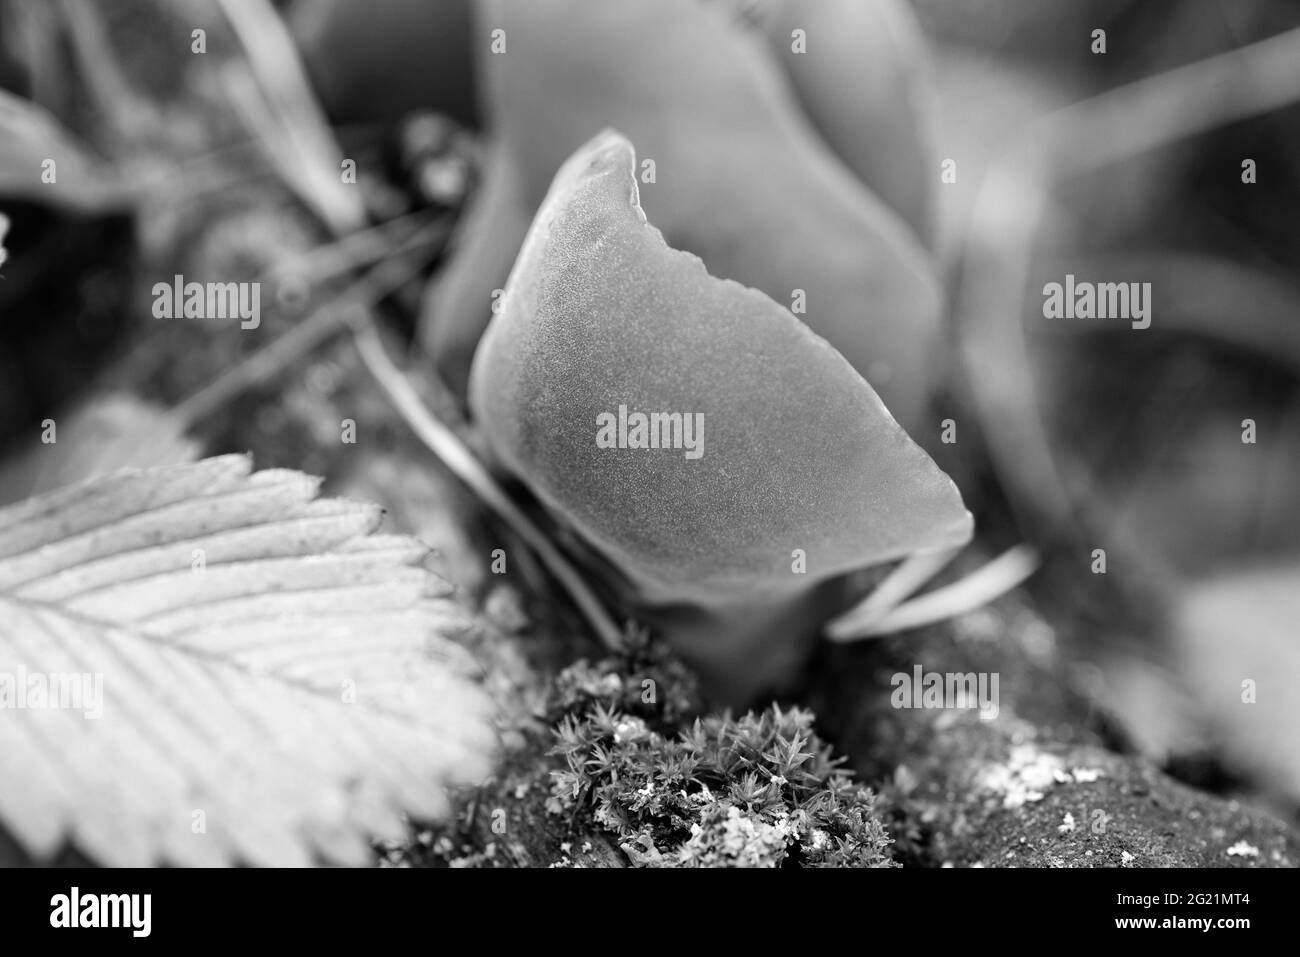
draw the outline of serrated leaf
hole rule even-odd
[[[247,456],[225,456],[184,465],[118,474],[0,508],[0,821],[35,858],[51,856],[66,839],[97,861],[110,865],[365,862],[369,837],[396,837],[405,829],[401,812],[432,819],[447,810],[446,787],[475,782],[487,772],[494,743],[487,698],[472,680],[473,663],[451,636],[467,624],[444,584],[418,565],[426,550],[413,539],[376,533],[382,514],[379,507],[317,497],[319,479],[282,469],[253,473]],[[88,674],[102,680],[102,716],[94,719],[94,691],[73,708],[18,707],[16,681]]]
[[[183,426],[161,407],[124,392],[97,392],[57,419],[56,441],[48,443],[35,436],[26,446],[0,463],[0,505],[6,505],[46,489],[51,489],[107,475],[125,468],[142,468],[191,462],[199,456],[200,443],[185,436]]]

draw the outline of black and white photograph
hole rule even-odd
[[[1146,938],[1166,929],[1228,941],[1262,928],[1267,873],[1300,867],[1300,6],[1291,0],[0,0],[0,877],[0,923],[84,942],[203,939],[168,893],[209,885],[313,896],[324,914],[387,886],[476,923],[461,895],[508,893],[458,870],[533,871],[509,893],[576,916],[590,894],[644,899],[653,916],[732,894],[708,920],[766,922],[787,905],[722,874],[705,885],[640,883],[636,869],[875,870],[806,890],[829,922],[850,893],[890,913],[918,896],[958,895],[996,928],[1064,907],[1051,933]],[[621,870],[620,883],[545,871]]]

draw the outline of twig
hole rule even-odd
[[[410,384],[391,361],[373,328],[367,323],[353,323],[352,332],[356,346],[364,363],[416,435],[443,463],[518,534],[539,556],[555,578],[568,593],[604,645],[612,651],[622,647],[622,631],[583,578],[549,539],[512,501],[454,432],[432,415]]]
[[[392,255],[395,250],[414,249],[413,239],[423,236],[418,245],[442,245],[451,229],[443,220],[431,221],[427,211],[408,214],[350,234],[303,252],[287,252],[273,261],[264,271],[260,278],[267,279],[290,276],[309,283],[319,283],[356,270]]]
[[[352,284],[337,297],[313,311],[287,332],[178,404],[167,414],[183,431],[246,391],[269,380],[304,354],[344,330],[348,311],[373,305],[424,268],[425,259],[400,255],[418,248],[432,234],[442,229],[441,223],[434,223],[419,232],[391,257],[379,263],[363,278]]]

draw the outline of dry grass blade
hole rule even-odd
[[[901,603],[880,615],[860,621],[839,618],[826,628],[828,637],[836,641],[849,641],[886,635],[935,623],[978,609],[1010,591],[1027,579],[1040,566],[1037,552],[1026,545],[1018,545],[1008,550],[957,582],[936,589],[910,601]]]
[[[464,482],[536,552],[551,573],[566,591],[604,645],[612,651],[623,647],[623,633],[578,570],[573,567],[559,550],[497,484],[487,470],[453,432],[434,416],[388,357],[376,333],[368,324],[359,323],[352,328],[356,345],[365,364],[404,419],[424,444],[459,478]]]
[[[58,7],[59,15],[76,58],[77,68],[83,73],[86,91],[92,97],[98,111],[109,119],[108,127],[127,141],[140,140],[160,127],[163,121],[150,101],[136,93],[121,71],[120,56],[109,40],[102,15],[102,8],[85,0],[62,0]]]
[[[1300,335],[1296,335],[1295,318],[1300,312],[1300,291],[1295,282],[1266,271],[1214,256],[1158,250],[1135,249],[1112,255],[1076,255],[1068,261],[1052,262],[1046,273],[1058,276],[1073,269],[1081,274],[1111,275],[1127,268],[1162,291],[1161,328],[1205,337],[1247,351],[1300,372]],[[1066,335],[1096,333],[1096,324],[1084,322],[1062,324],[1053,330]],[[1235,316],[1232,322],[1224,322],[1224,316]],[[1249,303],[1249,310],[1242,310],[1242,303]]]
[[[344,186],[339,175],[342,153],[312,92],[295,45],[281,17],[267,0],[221,0],[221,7],[245,51],[260,97],[247,87],[242,72],[228,72],[226,78],[235,105],[266,148],[268,156],[280,170],[284,179],[338,236],[364,227],[366,216],[358,193]]]
[[[1025,397],[1035,394],[1029,354],[1021,319],[1034,243],[1055,185],[1061,180],[1212,129],[1300,101],[1300,27],[1257,42],[1119,87],[1044,116],[1007,143],[979,187],[972,215],[971,235],[993,237],[987,244],[971,243],[957,299],[967,319],[962,329],[961,351],[998,474],[1010,489],[1017,509],[1030,502],[1051,528],[1075,525],[1076,511],[1050,445],[1045,424]]]
[[[91,213],[126,210],[135,200],[133,189],[112,168],[95,157],[44,108],[0,89],[0,197],[45,203]],[[46,183],[43,177],[48,171],[58,178]]]
[[[952,561],[965,547],[961,546],[956,548],[942,549],[914,553],[899,563],[861,602],[826,624],[825,632],[833,640],[846,640],[843,636],[850,635],[884,617],[922,587]]]
[[[488,700],[471,678],[472,663],[450,636],[466,624],[443,583],[418,565],[426,550],[412,539],[375,533],[383,513],[375,506],[317,498],[318,479],[281,469],[254,473],[246,456],[226,456],[180,466],[120,474],[0,508],[0,725],[0,781],[23,781],[22,787],[0,787],[0,820],[35,858],[47,857],[68,839],[93,858],[110,865],[257,863],[365,862],[369,837],[396,837],[405,830],[401,811],[429,819],[446,811],[445,788],[481,779],[494,746]]]
[[[442,240],[444,226],[434,221],[416,232],[387,258],[380,261],[364,276],[315,309],[291,329],[216,379],[190,395],[167,414],[175,427],[184,430],[221,408],[239,394],[268,381],[306,353],[344,330],[352,314],[373,306],[386,295],[413,277],[424,265],[427,258],[419,256],[429,243]]]

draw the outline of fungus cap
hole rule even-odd
[[[970,538],[972,521],[954,484],[896,423],[872,388],[836,350],[761,292],[709,275],[699,258],[670,248],[639,206],[633,146],[619,133],[606,130],[577,151],[562,167],[534,220],[472,367],[470,404],[494,454],[549,507],[622,571],[649,602],[710,604],[742,594],[794,594],[830,577],[927,549],[951,547]],[[691,459],[682,448],[602,447],[597,428],[620,410],[702,416],[702,455]],[[792,573],[792,556],[800,548],[806,556],[806,574]]]

